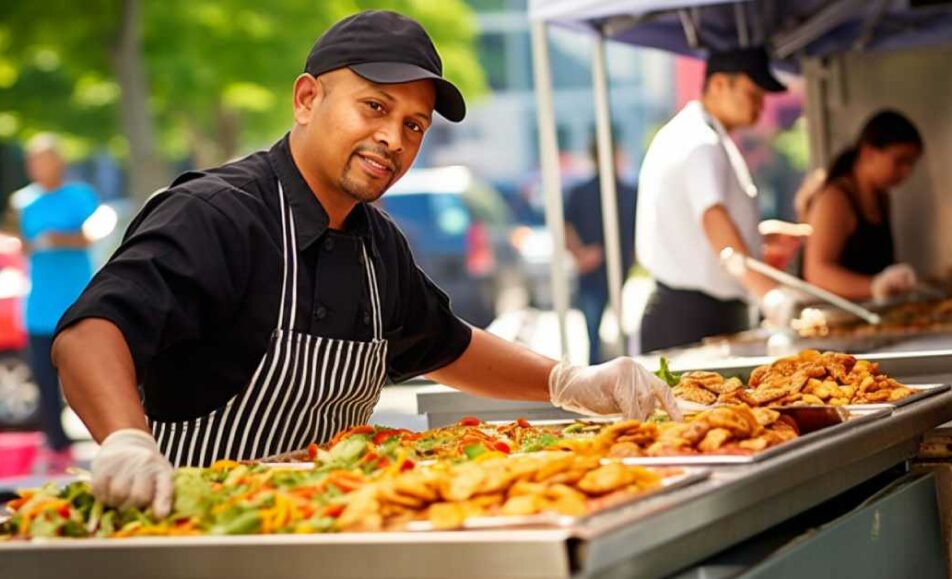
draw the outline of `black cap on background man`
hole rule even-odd
[[[774,93],[786,91],[786,87],[775,77],[770,68],[770,62],[766,49],[762,46],[757,46],[716,52],[712,52],[707,59],[706,78],[715,73],[721,73],[732,74],[741,73],[745,74],[756,84],[766,92]]]
[[[403,83],[426,79],[433,79],[436,90],[435,110],[448,120],[459,123],[465,116],[465,102],[458,88],[443,77],[442,62],[430,37],[421,25],[412,19],[391,11],[369,10],[355,14],[336,23],[317,40],[307,58],[305,72],[315,76],[345,67],[367,80],[382,84]]]

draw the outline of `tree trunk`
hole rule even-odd
[[[239,154],[240,120],[240,112],[226,108],[220,104],[215,109],[215,125],[207,130],[203,130],[202,125],[196,122],[186,121],[186,127],[190,134],[191,151],[192,159],[197,167],[203,168],[216,166],[234,160]]]
[[[123,0],[123,6],[118,41],[114,55],[117,79],[121,88],[120,110],[122,127],[129,143],[129,190],[133,198],[144,200],[156,190],[168,184],[169,172],[167,165],[156,155],[153,123],[148,104],[149,89],[144,66],[141,43],[141,0]]]
[[[218,140],[222,156],[222,162],[233,160],[238,155],[240,131],[240,112],[219,105],[217,112],[218,130],[219,135]]]

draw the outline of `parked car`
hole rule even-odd
[[[554,306],[553,301],[550,266],[553,253],[553,240],[545,219],[543,195],[540,182],[536,176],[526,181],[498,181],[494,183],[514,216],[517,226],[512,236],[512,241],[518,252],[523,264],[522,268],[528,288],[529,304],[536,308],[549,310]],[[576,283],[575,265],[570,256],[564,263],[571,293]],[[566,190],[579,181],[570,177],[564,177],[562,190]]]
[[[449,295],[454,312],[473,325],[484,328],[502,311],[523,305],[526,301],[526,282],[519,254],[513,243],[516,227],[509,209],[497,191],[486,183],[478,179],[466,167],[455,166],[440,168],[411,170],[377,202],[395,221],[406,236],[416,261],[427,275]]]
[[[24,429],[37,427],[39,420],[39,391],[25,358],[27,343],[27,336],[23,321],[23,299],[30,288],[20,240],[12,236],[0,234],[0,429]]]

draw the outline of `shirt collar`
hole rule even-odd
[[[702,102],[698,100],[695,100],[690,102],[688,106],[694,107],[704,122],[722,137],[727,137],[728,133],[722,123],[705,109]]]
[[[706,110],[700,101],[692,101],[689,106],[696,105],[698,112],[705,123],[718,134],[719,139],[727,154],[730,164],[740,186],[749,197],[755,197],[758,192],[750,174],[749,169],[741,153],[721,122]]]
[[[303,177],[295,163],[290,151],[289,132],[269,150],[268,157],[271,165],[281,184],[287,200],[292,210],[298,246],[301,250],[306,249],[320,238],[329,229],[329,217],[319,200]],[[359,203],[345,220],[345,231],[372,241],[369,224],[369,210],[364,203]]]

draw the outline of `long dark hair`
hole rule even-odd
[[[881,149],[898,144],[912,144],[922,149],[923,143],[920,133],[912,122],[900,112],[893,110],[887,109],[878,112],[867,121],[855,143],[838,154],[827,168],[826,184],[830,184],[840,178],[851,173],[858,156],[861,147],[865,145]]]

